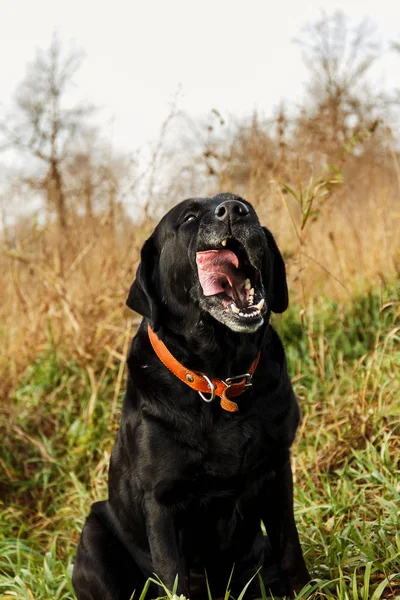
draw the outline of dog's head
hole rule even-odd
[[[165,215],[143,247],[141,254],[141,261],[127,300],[128,307],[149,319],[154,329],[171,321],[193,324],[210,316],[232,330],[238,332],[255,332],[269,316],[270,311],[280,313],[287,309],[288,295],[284,262],[271,233],[261,226],[254,210],[248,202],[232,194],[219,194],[210,198],[198,198],[185,200],[173,208]]]

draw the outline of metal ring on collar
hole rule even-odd
[[[211,395],[208,399],[202,392],[198,391],[198,392],[201,398],[206,402],[211,402],[215,397],[215,386],[212,382],[207,376],[207,375],[202,374],[202,376],[206,381],[210,390]]]

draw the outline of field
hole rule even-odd
[[[31,249],[8,250],[3,258],[4,321],[1,335],[3,348],[9,348],[2,363],[2,416],[0,556],[0,598],[59,600],[73,598],[70,578],[78,536],[92,502],[106,497],[107,470],[123,394],[124,360],[128,343],[138,321],[123,310],[123,301],[141,241],[152,225],[144,225],[129,248],[130,255],[118,261],[103,247],[105,236],[89,237],[75,253],[66,272],[57,271],[57,261],[51,261],[44,245],[31,240]],[[323,270],[325,285],[312,277],[312,267],[302,273],[298,269],[298,252],[305,252],[303,246],[287,252],[289,274],[292,281],[294,301],[288,311],[274,322],[284,340],[294,385],[304,416],[292,454],[296,486],[296,516],[307,564],[316,582],[298,598],[312,598],[316,589],[327,599],[372,600],[400,598],[400,409],[398,400],[400,391],[400,287],[396,278],[368,277],[364,270],[350,292],[334,293],[338,283]],[[85,277],[92,285],[82,290]],[[42,243],[45,232],[35,234]],[[381,225],[371,222],[371,232]],[[341,262],[342,273],[346,266],[343,254]],[[347,257],[349,266],[355,258]]]

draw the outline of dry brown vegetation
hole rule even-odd
[[[316,163],[299,159],[295,152],[293,161],[287,159],[271,166],[265,159],[264,147],[267,135],[260,123],[253,123],[245,138],[240,128],[224,156],[219,159],[219,172],[206,181],[205,194],[223,190],[238,192],[254,203],[262,222],[271,228],[286,256],[292,299],[300,299],[303,305],[325,295],[347,302],[356,294],[398,276],[400,268],[400,171],[398,159],[391,140],[380,133],[369,133],[359,157],[350,153],[343,159],[340,169],[309,167]],[[148,217],[136,225],[120,206],[116,216],[107,208],[89,219],[69,210],[67,221],[68,234],[60,237],[58,228],[50,221],[42,226],[29,219],[19,221],[5,232],[1,261],[1,363],[3,392],[9,390],[23,368],[49,344],[62,345],[83,362],[94,360],[102,348],[113,354],[121,345],[129,315],[123,308],[126,295],[137,265],[141,245],[154,226],[154,221]],[[184,198],[171,198],[171,205]],[[241,164],[242,172],[234,167],[236,162]]]
[[[249,120],[227,124],[215,109],[206,123],[190,123],[172,114],[163,127],[160,140],[156,145],[145,185],[141,186],[133,162],[122,156],[115,157],[88,120],[94,109],[81,104],[67,108],[63,100],[82,58],[76,51],[66,52],[55,37],[47,52],[39,51],[16,95],[12,116],[0,122],[3,149],[11,147],[30,159],[30,176],[14,174],[13,190],[3,196],[2,209],[4,217],[13,201],[28,205],[31,198],[41,196],[46,207],[46,218],[21,217],[8,227],[3,217],[3,248],[0,258],[2,385],[7,390],[22,369],[49,343],[62,344],[82,360],[93,360],[100,348],[119,348],[128,315],[123,312],[124,299],[137,265],[139,249],[152,228],[161,203],[163,210],[187,196],[229,191],[242,195],[254,204],[262,221],[272,229],[287,259],[292,297],[301,297],[303,304],[324,294],[348,301],[354,293],[399,274],[400,257],[400,171],[397,139],[392,138],[396,125],[387,109],[393,99],[368,84],[368,73],[381,54],[372,25],[364,21],[354,28],[342,13],[322,16],[302,32],[298,41],[310,74],[304,105],[296,109],[282,105],[275,117],[267,121],[254,113]],[[181,132],[179,140],[174,140],[178,155],[163,140],[171,121]],[[134,190],[142,205],[128,215],[125,201]],[[156,178],[164,163],[167,167],[162,180]],[[191,142],[189,131],[195,131],[196,145]]]

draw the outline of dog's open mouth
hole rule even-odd
[[[244,248],[236,239],[230,238],[222,242],[224,249],[212,249],[195,253],[199,279],[204,296],[214,296],[219,295],[223,308],[239,319],[253,320],[260,317],[265,301],[258,289],[260,284],[259,272],[251,264]]]

